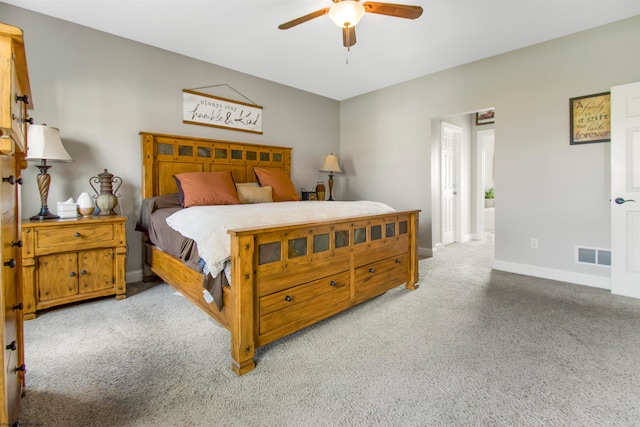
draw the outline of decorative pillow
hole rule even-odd
[[[288,175],[283,169],[274,168],[255,167],[254,171],[261,186],[272,186],[272,197],[274,202],[289,201],[297,201],[301,199],[297,192],[293,183]]]
[[[272,193],[272,187],[268,186],[260,187],[256,182],[255,185],[245,186],[237,183],[237,189],[239,198],[241,203],[245,204],[258,203],[266,203],[273,202]]]
[[[240,202],[236,188],[230,171],[223,172],[192,172],[182,173],[174,175],[178,188],[178,196],[183,207],[214,205],[220,205],[239,204]]]

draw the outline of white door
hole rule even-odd
[[[611,92],[611,207],[611,246],[612,250],[611,289],[612,293],[640,298],[640,82],[612,87]]]
[[[445,245],[455,242],[457,204],[456,203],[457,188],[456,179],[456,132],[461,128],[442,122],[441,133],[441,216],[442,244]]]

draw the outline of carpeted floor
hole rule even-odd
[[[258,350],[256,370],[240,378],[230,371],[229,334],[167,285],[129,284],[127,300],[103,299],[47,311],[34,320],[25,323],[27,390],[21,409],[21,425],[28,426],[568,426],[640,426],[640,300],[610,295],[608,291],[495,271],[491,271],[492,241],[448,245],[433,258],[420,261],[421,288],[412,292],[399,287],[375,299]]]

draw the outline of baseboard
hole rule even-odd
[[[125,279],[126,283],[137,282],[142,281],[143,275],[143,273],[141,269],[139,270],[131,271],[127,271],[126,274]]]
[[[498,260],[494,260],[493,265],[493,269],[508,272],[547,279],[560,281],[609,290],[611,289],[611,281],[609,277],[596,276],[547,268]]]

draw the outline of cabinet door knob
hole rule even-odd
[[[12,310],[22,310],[23,308],[23,304],[22,302],[20,303],[12,306]]]
[[[86,275],[87,271],[86,273],[86,269],[85,271],[84,269],[80,271],[81,276],[82,275]]]
[[[6,262],[4,262],[4,266],[9,266],[11,268],[15,268],[16,266],[16,260],[12,258],[10,261]]]
[[[15,102],[17,102],[21,101],[25,104],[27,105],[30,103],[29,96],[27,95],[20,96],[16,94],[15,97]]]
[[[15,368],[15,372],[26,372],[26,366],[25,364],[21,364],[21,365]]]
[[[2,177],[2,182],[7,182],[14,186],[15,182],[15,177],[12,175],[7,176],[9,177]]]
[[[21,247],[19,248],[23,247],[23,243],[22,240],[18,240],[20,241],[14,242],[12,240],[11,246],[14,247]]]
[[[337,286],[337,283],[334,281],[330,281],[329,285],[333,287]]]
[[[70,277],[75,277],[76,275],[76,273],[74,272],[70,272]]]
[[[12,341],[9,345],[6,345],[6,350],[10,350],[15,351],[17,348],[17,343],[16,341]]]
[[[27,123],[32,124],[34,123],[34,119],[31,117],[27,118],[23,118],[22,121],[23,122]]]
[[[292,297],[288,295],[286,296],[285,297],[285,301],[289,302],[292,301]]]
[[[374,268],[370,268],[369,271],[370,273],[374,273],[375,271],[375,269]]]
[[[395,263],[398,264],[402,263],[401,262],[401,260],[400,259],[396,259]]]
[[[82,235],[78,232],[75,232],[74,235],[74,237],[78,238],[79,237]]]

